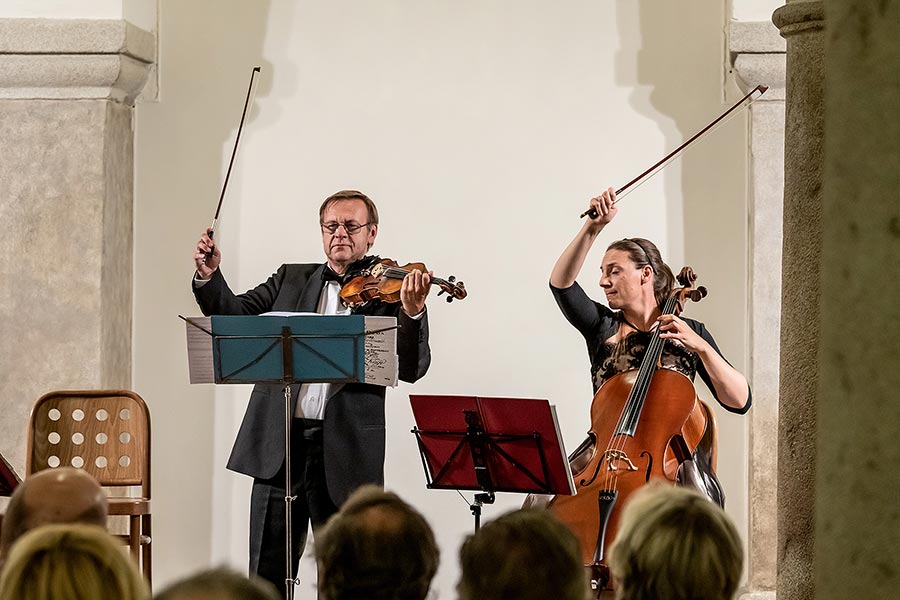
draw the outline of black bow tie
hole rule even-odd
[[[361,271],[368,269],[380,261],[380,257],[372,255],[362,258],[349,265],[344,275],[339,275],[326,264],[322,273],[322,278],[324,282],[334,281],[343,286],[346,282],[359,275]]]
[[[324,282],[332,281],[336,282],[343,287],[344,280],[343,276],[338,274],[332,269],[326,265],[323,270],[322,274],[322,278]]]

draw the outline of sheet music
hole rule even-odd
[[[365,379],[366,383],[395,387],[398,382],[398,365],[396,345],[397,332],[396,327],[396,319],[392,317],[365,316],[365,325],[364,362]]]
[[[206,332],[211,330],[211,322],[210,317],[196,317],[185,323],[186,330],[190,383],[215,383],[212,336]]]

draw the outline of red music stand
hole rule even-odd
[[[0,497],[5,497],[10,496],[21,481],[13,469],[1,454],[0,457]]]
[[[493,503],[495,492],[509,492],[574,495],[575,489],[559,430],[554,409],[547,400],[515,398],[491,398],[471,396],[437,396],[411,395],[410,400],[417,426],[411,430],[416,437],[429,489],[481,490],[470,507],[475,518],[475,530],[480,527],[481,505]]]

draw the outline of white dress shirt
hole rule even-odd
[[[294,416],[298,418],[315,419],[324,419],[325,407],[329,398],[343,387],[343,383],[307,383],[300,386]],[[340,300],[339,293],[341,288],[337,281],[327,281],[322,290],[316,312],[325,315],[350,315],[350,308],[343,305]]]

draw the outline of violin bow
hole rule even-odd
[[[235,142],[217,206],[213,221],[209,229],[209,237],[213,238],[226,190],[234,162],[240,139],[242,130],[254,87],[255,75],[261,71],[260,66],[256,66],[252,69],[250,81]]]
[[[768,87],[763,85],[758,85],[730,108],[670,153],[639,175],[615,191],[616,198],[615,203],[666,167],[669,163],[678,157],[688,146],[722,122],[727,117],[733,113],[745,103],[745,108],[760,97],[767,91]],[[595,208],[591,208],[581,214],[580,218],[587,216],[594,219],[598,216]]]

